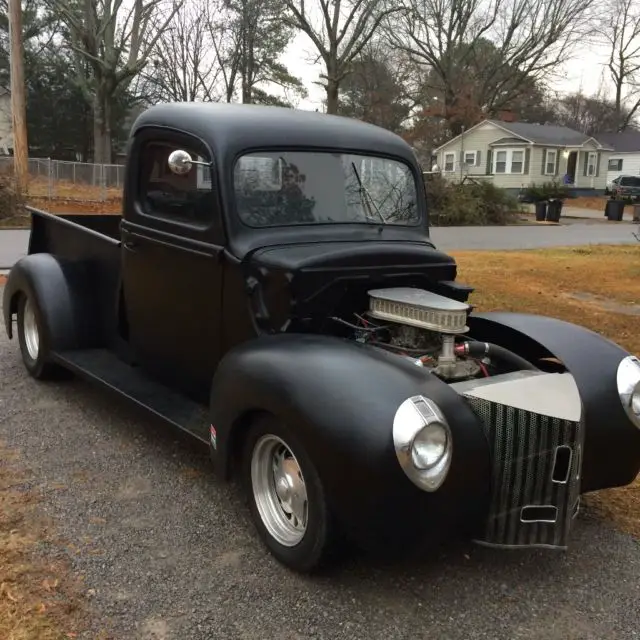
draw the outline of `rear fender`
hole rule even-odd
[[[317,335],[281,334],[256,339],[233,350],[223,360],[214,379],[211,396],[212,421],[217,433],[215,450],[211,452],[217,472],[229,478],[232,458],[249,422],[245,418],[255,412],[268,412],[280,419],[295,433],[316,465],[331,504],[341,519],[354,527],[371,525],[372,517],[380,528],[410,519],[424,520],[425,508],[433,516],[429,526],[443,525],[447,516],[457,515],[467,507],[471,511],[484,509],[490,480],[489,448],[481,425],[469,407],[453,389],[425,370],[393,354],[352,342]],[[392,425],[396,410],[405,399],[417,394],[423,394],[438,403],[449,422],[453,440],[453,458],[449,475],[439,490],[428,494],[415,487],[404,474],[397,460],[393,443]]]
[[[583,492],[610,487],[627,485],[634,480],[640,470],[640,431],[629,420],[619,398],[616,378],[618,365],[629,353],[610,340],[584,327],[549,317],[527,314],[501,312],[471,313],[468,322],[470,336],[479,340],[496,343],[533,362],[546,357],[558,358],[574,377],[583,403],[585,422],[585,449],[583,455],[583,469],[582,488]]]
[[[34,297],[42,313],[45,336],[50,349],[56,351],[94,346],[103,321],[92,309],[93,295],[86,265],[82,263],[64,263],[49,253],[36,253],[21,258],[11,269],[3,292],[3,311],[5,327],[9,338],[13,338],[12,317],[17,311],[19,295],[24,293]]]

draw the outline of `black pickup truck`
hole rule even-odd
[[[246,488],[252,517],[261,538],[278,560],[297,571],[312,571],[345,541],[373,550],[406,549],[462,531],[478,543],[507,548],[534,546],[565,549],[582,493],[631,483],[640,469],[640,361],[618,346],[585,328],[547,317],[508,312],[477,313],[468,302],[473,289],[456,281],[456,262],[431,242],[423,176],[412,148],[399,137],[376,126],[334,116],[272,107],[181,103],[154,106],[139,116],[131,129],[122,216],[55,216],[33,209],[29,253],[12,267],[4,291],[4,321],[9,338],[16,332],[24,364],[30,374],[40,380],[70,372],[91,379],[205,443],[220,479],[238,478]]]

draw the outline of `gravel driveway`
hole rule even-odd
[[[401,564],[387,565],[373,558],[351,558],[341,570],[318,578],[299,577],[278,565],[261,546],[234,489],[217,483],[210,473],[206,451],[79,380],[53,384],[37,383],[24,373],[16,342],[9,342],[2,327],[0,337],[0,438],[20,450],[33,475],[34,486],[44,494],[44,508],[57,521],[61,534],[72,543],[67,551],[91,594],[95,617],[89,639],[105,628],[118,640],[149,639],[205,640],[326,638],[331,639],[501,639],[591,640],[640,638],[640,545],[631,538],[583,515],[576,524],[571,552],[499,552],[459,543]]]

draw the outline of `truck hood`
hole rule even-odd
[[[371,242],[329,242],[272,246],[259,249],[253,253],[250,259],[254,264],[267,268],[282,269],[293,272],[313,270],[340,271],[370,269],[386,270],[440,266],[449,267],[456,265],[454,259],[430,244],[421,242],[369,241]]]
[[[271,246],[256,250],[245,261],[245,276],[252,295],[255,313],[266,320],[272,329],[279,329],[293,319],[336,314],[347,304],[363,310],[367,305],[367,291],[373,288],[396,286],[413,286],[425,288],[437,288],[437,282],[456,280],[456,264],[454,259],[425,242],[398,242],[385,240],[361,242],[328,242]]]

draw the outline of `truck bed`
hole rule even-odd
[[[119,293],[121,269],[121,259],[119,234],[120,216],[104,214],[92,215],[54,215],[28,206],[32,219],[32,224],[28,250],[28,254],[41,253],[49,253],[64,262],[82,265],[83,277],[88,279],[90,285],[85,291],[90,291],[91,302],[107,336],[113,336],[116,322],[116,304]]]

